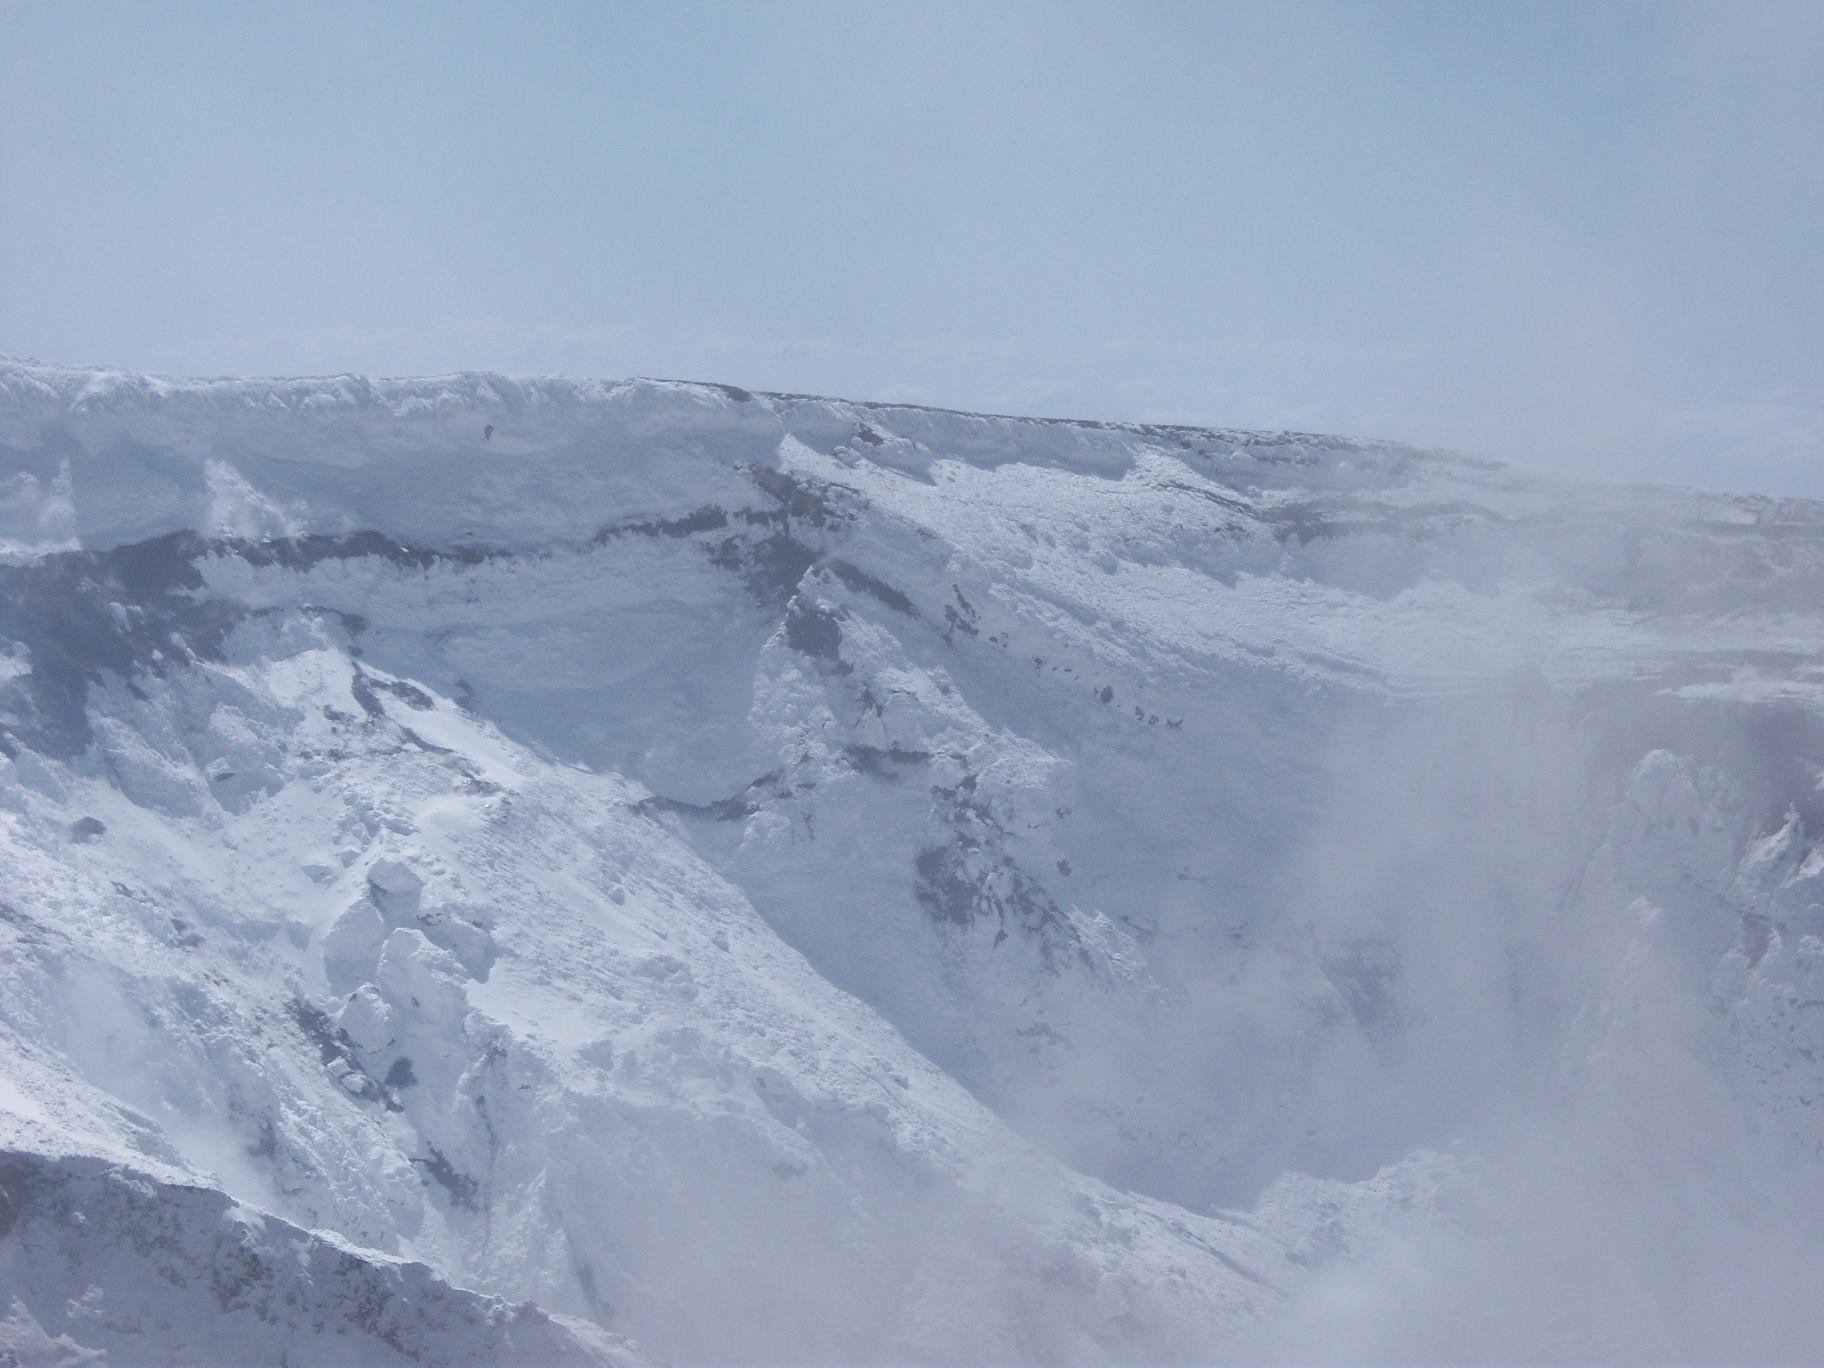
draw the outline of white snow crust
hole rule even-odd
[[[37,1363],[939,1363],[1806,1359],[1824,1325],[1803,1292],[1824,1226],[1824,505],[1556,479],[1392,444],[1308,435],[1004,418],[673,383],[503,379],[192,381],[0,361],[0,1362]]]

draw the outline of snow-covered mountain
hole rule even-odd
[[[0,362],[0,1363],[607,1363],[1815,1359],[1824,1337],[1813,1284],[1824,1214],[1824,505],[1559,480],[1389,444],[1303,435],[1003,418],[676,383],[501,379],[189,381]]]

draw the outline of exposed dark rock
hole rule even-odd
[[[850,745],[844,749],[844,756],[858,770],[865,773],[892,778],[898,778],[897,770],[902,767],[927,763],[932,757],[931,752],[894,746],[885,749],[864,745]]]
[[[713,563],[741,575],[756,598],[764,604],[779,604],[787,601],[816,561],[816,555],[809,547],[783,531],[758,540],[740,537],[725,538],[711,553]]]
[[[916,609],[907,595],[841,558],[830,558],[823,563],[849,590],[868,594],[892,610],[908,616],[916,616]]]
[[[67,839],[73,843],[88,843],[94,841],[106,832],[106,825],[94,816],[84,816],[69,824],[67,831]]]
[[[935,787],[932,793],[946,804],[945,821],[951,832],[948,841],[923,848],[914,858],[914,895],[940,923],[966,928],[990,917],[997,926],[996,946],[1008,938],[1010,927],[1021,929],[1038,943],[1043,966],[1056,972],[1068,957],[1088,968],[1092,962],[1075,928],[1039,882],[1023,870],[1005,848],[1006,832],[987,804],[974,796],[975,776],[970,773],[954,788]]]
[[[324,561],[377,557],[400,567],[427,570],[440,564],[473,565],[510,556],[507,552],[478,547],[435,548],[402,544],[377,531],[361,531],[340,535],[311,534],[303,537],[255,541],[232,539],[215,544],[216,549],[257,566],[277,566],[289,569],[305,569]]]
[[[636,803],[634,809],[644,815],[665,812],[714,821],[742,820],[763,808],[768,801],[790,794],[781,773],[775,770],[751,782],[741,793],[724,799],[702,804],[653,795]]]
[[[785,628],[787,643],[794,649],[811,656],[827,660],[846,670],[840,655],[842,632],[837,614],[819,605],[806,603],[802,598],[793,600],[786,613]]]
[[[758,487],[777,501],[791,518],[819,528],[849,520],[851,515],[839,506],[835,490],[830,486],[793,476],[783,471],[756,466],[748,469],[749,476]],[[853,501],[859,497],[850,493],[848,497]]]
[[[453,1205],[470,1212],[479,1211],[479,1185],[475,1179],[457,1170],[440,1150],[428,1144],[429,1156],[422,1158],[413,1158],[410,1162],[421,1169],[426,1176],[444,1189]]]
[[[728,526],[729,518],[724,509],[711,505],[679,518],[648,520],[606,527],[597,533],[594,539],[597,544],[604,544],[616,538],[629,535],[660,536],[683,538],[700,533],[724,529]]]
[[[409,1058],[401,1056],[392,1063],[383,1081],[386,1087],[397,1090],[408,1088],[418,1083]]]

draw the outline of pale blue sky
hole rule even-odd
[[[792,4],[0,3],[0,353],[182,373],[434,372],[461,368],[671,376],[1012,412],[1311,428],[1391,437],[1600,473],[1824,496],[1824,3],[1792,4]]]

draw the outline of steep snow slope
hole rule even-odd
[[[1477,1316],[1491,1285],[1559,1288],[1538,1354],[1702,1356],[1760,1333],[1761,1358],[1793,1357],[1817,1326],[1783,1290],[1819,1237],[1824,851],[1819,851],[1824,510],[1800,503],[1552,481],[1444,455],[1334,438],[1006,419],[648,381],[180,381],[8,363],[0,385],[0,1341],[32,1362],[91,1347],[131,1360],[234,1361],[247,1311],[316,1361],[475,1360],[1205,1361],[1217,1356],[1512,1356],[1527,1313]],[[1355,1324],[1345,1349],[1312,1340],[1348,1275],[1401,1326]],[[162,1234],[103,1257],[66,1214]],[[1741,1247],[1728,1278],[1697,1250]]]

